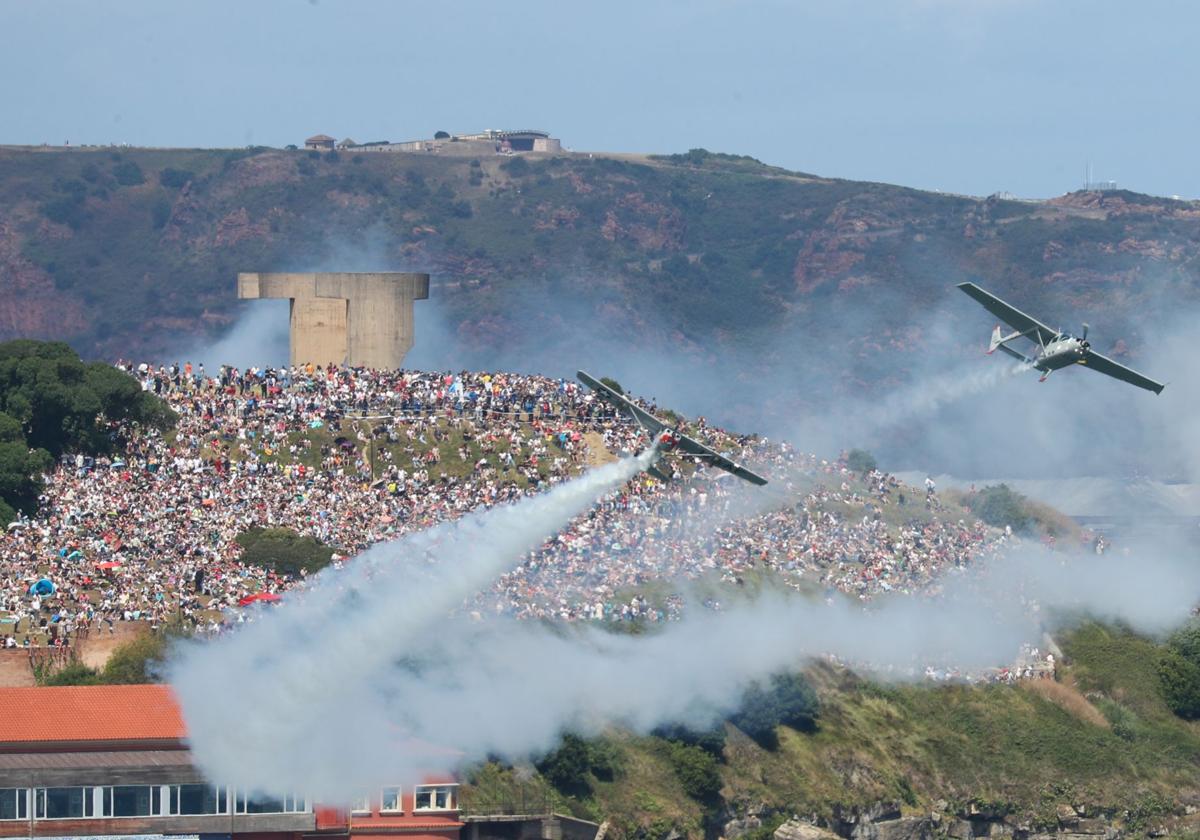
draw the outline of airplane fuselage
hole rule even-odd
[[[1087,341],[1068,335],[1060,335],[1046,345],[1034,360],[1034,368],[1045,373],[1066,367],[1073,364],[1084,363],[1090,346]]]

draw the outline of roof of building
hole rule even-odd
[[[328,142],[332,142],[336,139],[324,134],[318,134],[306,139],[306,143]]]
[[[0,744],[33,744],[50,742],[183,741],[186,732],[180,709],[169,687],[162,685],[113,685],[109,686],[35,687],[0,689]]]

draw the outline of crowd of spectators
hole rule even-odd
[[[586,467],[645,446],[640,430],[575,381],[516,374],[391,372],[345,368],[237,369],[123,364],[119,366],[168,403],[180,417],[173,431],[127,430],[128,448],[118,459],[65,458],[48,477],[38,511],[13,523],[0,539],[0,635],[10,644],[67,644],[78,627],[105,633],[121,621],[184,622],[207,631],[244,617],[239,603],[258,593],[284,594],[299,582],[242,561],[238,535],[252,527],[287,528],[320,540],[344,559],[372,545],[493,505],[505,504],[565,480]],[[947,567],[961,567],[998,550],[1010,536],[944,510],[932,488],[917,493],[879,470],[856,476],[843,461],[822,460],[786,444],[730,434],[699,419],[692,434],[771,478],[767,488],[752,488],[720,471],[672,462],[683,480],[664,483],[642,475],[606,498],[464,606],[474,615],[566,620],[663,621],[684,610],[683,585],[662,593],[661,582],[694,580],[739,585],[751,576],[865,599],[884,592],[916,592],[929,586]],[[30,592],[42,578],[54,584],[51,595]]]

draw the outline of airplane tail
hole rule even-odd
[[[989,355],[993,354],[998,347],[1000,347],[1003,342],[1001,327],[998,324],[993,331],[987,353]]]

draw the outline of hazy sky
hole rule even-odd
[[[975,194],[1007,190],[1022,196],[1051,196],[1079,187],[1088,160],[1096,177],[1144,192],[1200,197],[1200,168],[1194,165],[1200,117],[1194,98],[1200,67],[1200,3],[1159,1],[943,0],[824,0],[820,2],[564,2],[320,0],[72,0],[0,0],[0,143],[115,143],[204,146],[285,145],[319,132],[362,141],[427,137],[439,129],[464,133],[490,127],[545,127],[573,150],[677,152],[696,147],[749,155],[796,170]]]

